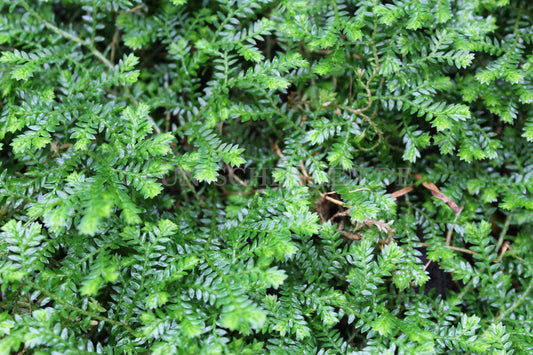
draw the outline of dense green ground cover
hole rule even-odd
[[[0,0],[0,292],[0,353],[306,354],[532,353],[533,318],[533,143],[533,4],[527,0],[188,0],[68,0],[62,1]]]

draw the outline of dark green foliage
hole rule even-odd
[[[526,0],[285,0],[281,1],[215,0],[72,0],[64,1],[0,0],[0,225],[0,353],[5,353],[314,354],[532,353],[533,254],[533,104],[532,5]],[[429,262],[438,265],[439,274],[428,273]],[[412,184],[412,192],[391,194]],[[436,279],[444,275],[453,280],[446,284]],[[436,281],[445,289],[429,287]]]

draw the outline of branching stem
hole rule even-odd
[[[24,282],[33,288],[38,290],[56,302],[72,310],[80,313],[92,318],[117,326],[124,327],[128,332],[137,337],[139,334],[132,329],[128,324],[105,317],[82,309],[78,307],[74,306],[70,304],[66,301],[56,296],[47,290],[43,288],[36,283],[29,280],[25,280]]]

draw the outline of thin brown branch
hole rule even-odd
[[[331,202],[340,206],[344,206],[345,204],[345,202],[338,200],[328,196],[324,196],[324,200],[325,199]]]
[[[428,260],[428,261],[424,267],[423,270],[425,271],[430,264],[431,262],[431,260]]]
[[[512,250],[510,242],[506,241],[503,245],[500,255],[495,261],[494,259],[494,263],[496,263],[500,262],[503,258],[506,252],[509,251],[509,254],[510,252],[512,256],[521,261],[523,261],[525,260],[521,258],[516,255]]]
[[[245,187],[248,187],[248,184],[242,180],[234,173],[234,169],[227,163],[225,163],[226,166],[228,170],[228,175],[229,173],[230,177],[236,181],[241,185]]]
[[[277,155],[281,158],[284,158],[285,157],[283,153],[281,151],[278,145],[278,141],[277,140],[274,144],[273,149],[276,155]]]
[[[300,171],[301,171],[304,178],[307,184],[308,183],[313,181],[313,180],[311,176],[308,173],[306,169],[303,161],[301,159],[300,162]]]
[[[360,234],[355,234],[344,231],[341,230],[340,232],[342,236],[343,236],[351,240],[358,240],[362,239],[362,235]],[[339,231],[338,229],[337,231]]]
[[[499,250],[502,245],[504,241],[504,239],[508,231],[512,218],[512,214],[509,214],[506,219],[504,223],[503,227],[499,236],[499,238],[497,244],[495,248],[495,251]]]
[[[343,211],[342,211],[335,213],[331,218],[330,216],[330,221],[338,217],[350,217],[350,213],[351,207],[349,207],[349,208]]]
[[[391,194],[391,198],[397,198],[410,192],[414,190],[414,187],[411,185],[396,191]]]
[[[474,255],[478,254],[478,252],[472,251],[468,249],[464,248],[456,247],[448,245],[445,245],[443,246],[451,250],[462,252],[467,254]],[[429,243],[421,243],[422,246],[426,247],[430,247],[432,245]]]
[[[465,206],[461,206],[459,211],[457,212],[450,228],[448,229],[446,239],[446,245],[451,245],[451,239],[454,227],[457,220],[464,207]]]
[[[114,64],[114,60],[116,51],[116,46],[118,45],[119,39],[119,30],[118,26],[117,26],[113,36],[112,41],[112,42],[107,46],[111,48],[110,57],[110,62]]]

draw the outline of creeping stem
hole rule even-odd
[[[26,1],[21,1],[21,6],[29,13],[33,16],[46,27],[61,36],[81,45],[89,50],[93,54],[103,63],[105,64],[108,69],[114,69],[115,65],[104,56],[104,54],[94,47],[91,43],[87,42],[76,36],[59,28],[51,23],[47,21],[30,7]],[[125,87],[126,96],[135,104],[139,103],[135,98],[130,92],[128,87]],[[147,115],[147,119],[151,122],[157,134],[161,134],[161,130],[149,115]]]

